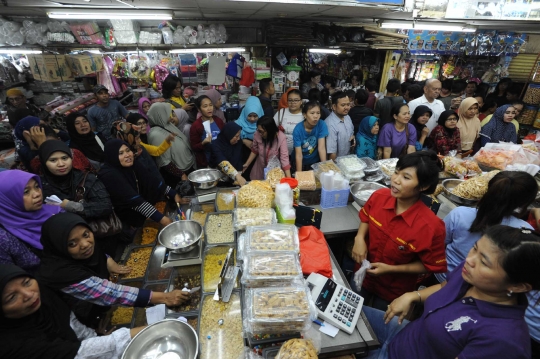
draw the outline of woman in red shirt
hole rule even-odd
[[[395,172],[392,176],[390,189],[381,189],[372,194],[359,214],[361,222],[352,252],[353,259],[360,264],[364,258],[371,262],[371,268],[367,270],[360,294],[364,297],[366,304],[384,311],[392,301],[406,292],[414,290],[419,274],[430,272],[446,272],[445,241],[445,225],[420,199],[421,194],[432,194],[438,184],[438,174],[442,165],[433,151],[420,151],[405,156],[398,161]]]
[[[438,125],[431,131],[429,148],[438,154],[444,156],[448,155],[450,151],[455,150],[459,155],[461,152],[461,140],[459,128],[456,127],[460,117],[452,110],[448,110],[441,113],[438,120]]]

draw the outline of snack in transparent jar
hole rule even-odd
[[[297,171],[295,175],[295,177],[298,182],[298,187],[302,190],[308,190],[312,191],[316,190],[316,182],[315,178],[314,171]]]
[[[245,328],[248,333],[278,333],[303,331],[309,329],[311,324],[310,313],[310,297],[304,286],[299,284],[283,287],[254,288],[246,290],[245,313]]]
[[[276,359],[300,359],[298,358],[307,359],[317,359],[318,357],[317,352],[311,341],[304,339],[290,339],[284,343],[280,349]]]
[[[303,276],[302,270],[299,259],[298,254],[293,252],[256,252],[246,255],[243,264],[242,284],[251,287],[264,287],[269,286],[284,285],[295,280],[301,280]]]
[[[293,251],[297,253],[299,252],[299,246],[298,231],[296,225],[276,224],[277,225],[265,226],[252,226],[247,228],[246,233],[245,249],[246,253],[254,251]]]
[[[391,158],[389,159],[385,159],[377,161],[380,166],[380,168],[385,175],[390,177],[395,173],[395,169],[398,161],[398,158]]]
[[[364,178],[364,174],[363,169],[366,168],[366,164],[355,155],[349,155],[347,156],[338,157],[336,161],[338,166],[341,170],[344,176],[350,179]]]
[[[245,230],[247,226],[267,225],[276,224],[276,214],[273,208],[237,208],[234,212],[234,221],[233,223],[235,230]]]
[[[233,217],[233,213],[210,213],[207,218],[207,220],[204,228],[205,232],[205,238],[207,244],[217,244],[221,243],[234,242]]]
[[[239,358],[244,350],[244,344],[242,322],[240,294],[233,292],[230,299],[227,303],[220,301],[214,301],[211,294],[203,297],[201,312],[199,320],[199,337],[201,350],[200,355],[200,359],[215,359],[218,352],[220,358]]]

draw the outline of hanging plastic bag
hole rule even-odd
[[[371,268],[371,264],[368,260],[364,259],[365,260],[362,260],[361,266],[355,273],[353,279],[353,283],[357,292],[361,292],[360,291],[362,287],[362,284],[367,272],[368,271],[366,270]]]
[[[300,228],[298,232],[300,244],[300,258],[302,270],[305,275],[308,275],[312,273],[318,273],[331,279],[333,273],[328,246],[323,233],[314,226],[304,226]]]

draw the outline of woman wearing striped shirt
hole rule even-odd
[[[37,276],[42,284],[58,292],[71,307],[74,312],[82,323],[91,326],[96,326],[98,319],[113,305],[143,307],[155,304],[165,304],[169,306],[177,306],[189,299],[189,294],[176,289],[169,293],[153,292],[149,290],[126,286],[113,283],[108,279],[112,275],[131,273],[131,268],[119,265],[111,258],[105,255],[96,244],[94,236],[87,223],[78,215],[66,212],[54,216],[45,222],[42,228],[41,242],[43,246],[43,255]]]

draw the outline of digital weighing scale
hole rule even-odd
[[[198,201],[200,203],[208,202],[210,201],[214,201],[216,198],[217,192],[219,188],[220,187],[214,187],[209,189],[205,189],[195,188],[195,197]]]
[[[353,291],[341,285],[336,283],[332,280],[317,273],[312,273],[306,280],[317,309],[319,317],[340,329],[350,334],[353,332],[359,319],[364,299]]]
[[[185,266],[193,265],[202,263],[202,244],[200,240],[198,245],[189,252],[181,253],[175,253],[168,249],[167,248],[162,261],[161,267],[164,268],[174,267]]]

